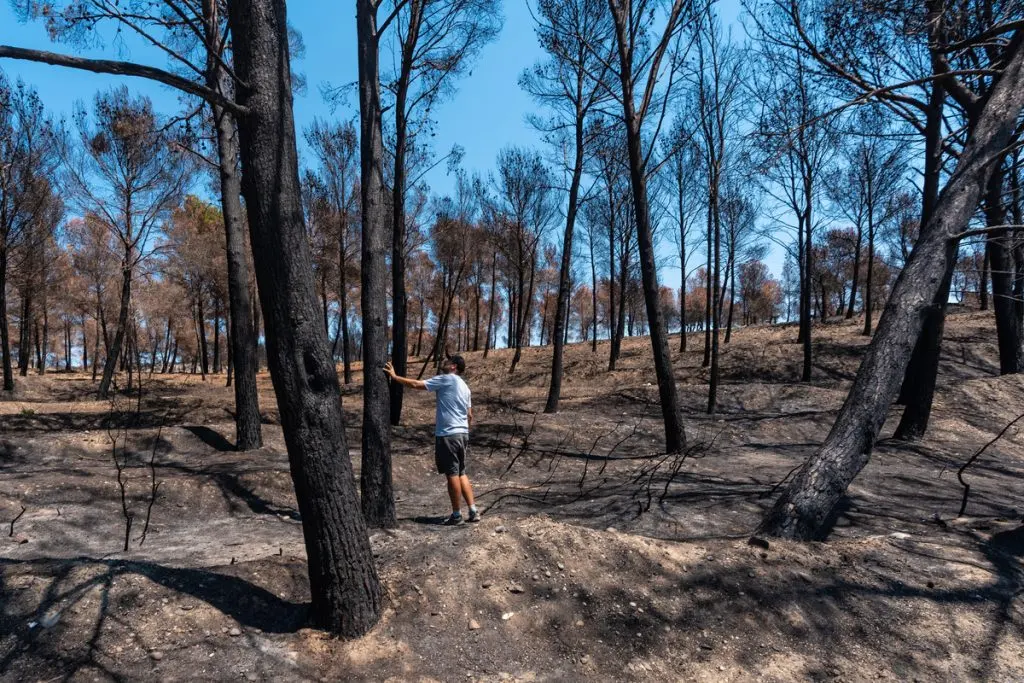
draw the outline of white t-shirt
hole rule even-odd
[[[469,423],[468,414],[471,407],[471,392],[468,386],[459,375],[452,373],[435,376],[425,381],[426,390],[436,394],[436,419],[435,436],[442,437],[469,433]]]

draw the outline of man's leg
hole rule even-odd
[[[468,507],[474,507],[474,496],[471,484],[469,478],[464,474],[458,478],[459,480],[462,496],[465,500]]]
[[[463,490],[461,480],[466,477],[456,475],[446,475],[447,487],[453,513],[460,513],[460,496]],[[469,498],[466,500],[471,504],[472,493],[470,489]]]

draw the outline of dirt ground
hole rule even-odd
[[[1024,680],[1022,590],[1024,437],[1014,425],[963,476],[971,486],[966,515],[957,517],[963,491],[957,468],[1024,411],[1024,376],[999,378],[995,335],[989,315],[958,313],[949,322],[931,433],[912,446],[884,438],[841,506],[825,543],[750,545],[747,538],[783,481],[823,440],[851,382],[866,343],[855,321],[817,329],[814,381],[801,385],[794,328],[741,330],[724,349],[720,413],[712,419],[703,413],[707,388],[698,335],[676,360],[690,449],[684,458],[659,454],[662,435],[648,339],[627,340],[619,370],[606,373],[608,344],[568,348],[561,413],[542,415],[551,350],[529,348],[517,373],[508,375],[509,351],[466,355],[478,426],[472,438],[471,474],[485,518],[479,525],[438,526],[447,504],[441,479],[432,471],[432,399],[424,393],[407,398],[406,424],[394,433],[394,471],[400,526],[371,536],[388,599],[386,613],[371,635],[346,643],[304,626],[308,595],[302,536],[269,378],[261,377],[266,447],[246,455],[232,451],[231,392],[220,378],[148,378],[141,407],[123,396],[112,403],[93,400],[93,384],[82,374],[22,378],[12,400],[0,403],[0,677],[4,680],[678,680]],[[352,458],[359,465],[359,390],[344,390]],[[125,458],[126,504],[134,519],[128,551],[113,453]],[[142,544],[147,507],[154,484],[157,494]],[[895,408],[882,436],[890,434],[900,413]]]

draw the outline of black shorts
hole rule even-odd
[[[466,461],[469,449],[469,434],[456,434],[449,436],[435,436],[435,461],[438,472],[447,476],[460,476],[466,473]]]

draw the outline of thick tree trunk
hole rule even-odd
[[[360,139],[361,161],[362,242],[361,249],[361,294],[363,365],[363,407],[360,485],[362,509],[366,522],[372,527],[389,528],[397,527],[391,468],[390,435],[390,397],[389,384],[382,368],[388,360],[387,333],[387,258],[389,251],[382,168],[383,158],[379,72],[378,66],[379,50],[376,17],[377,3],[373,0],[357,0],[357,23],[361,135]]]
[[[894,288],[848,397],[821,449],[809,459],[762,522],[758,532],[797,539],[813,539],[820,535],[830,513],[869,458],[874,442],[896,395],[923,324],[925,311],[934,303],[954,251],[950,246],[968,223],[1005,148],[1009,145],[1024,102],[1024,33],[1014,37],[1010,47],[1012,57],[998,81],[960,157],[956,167]]]
[[[340,389],[327,338],[319,323],[309,247],[305,236],[293,118],[285,0],[229,0],[229,16],[237,76],[250,86],[240,89],[240,103],[251,112],[239,122],[243,184],[259,293],[264,315],[268,358],[303,526],[309,572],[312,619],[319,626],[348,637],[363,635],[378,621],[382,607],[382,593],[359,504],[345,436]]]

